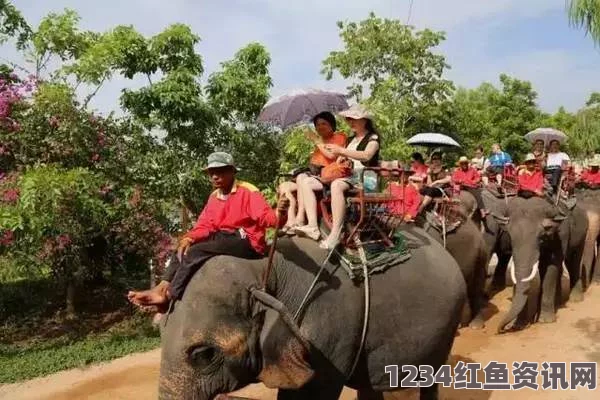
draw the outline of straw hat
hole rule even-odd
[[[469,159],[465,156],[461,156],[457,162],[456,165],[459,165],[465,163],[469,163]]]
[[[373,119],[373,114],[370,112],[363,106],[359,104],[355,104],[348,109],[339,113],[339,115],[343,117],[357,120],[365,118],[366,119]]]
[[[593,158],[589,163],[588,165],[591,167],[600,167],[600,154],[595,154]]]

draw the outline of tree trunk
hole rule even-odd
[[[75,310],[75,306],[76,288],[75,283],[72,277],[67,280],[66,295],[66,307],[67,319],[71,319],[75,318],[76,311]]]

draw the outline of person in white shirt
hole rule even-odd
[[[556,193],[557,187],[559,183],[562,170],[568,166],[570,161],[570,157],[565,153],[560,151],[560,142],[557,140],[552,140],[549,145],[549,150],[547,154],[545,170],[546,170],[546,174],[550,175],[550,183],[555,193]]]

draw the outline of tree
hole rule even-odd
[[[461,88],[456,91],[450,108],[448,120],[452,122],[455,131],[461,137],[465,151],[471,151],[475,145],[481,144],[488,149],[494,143],[500,143],[504,149],[518,159],[530,150],[530,145],[522,138],[526,133],[538,127],[542,118],[542,114],[536,104],[537,95],[530,82],[522,81],[503,74],[500,76],[501,90],[488,83],[484,83],[477,88],[470,90]]]
[[[372,12],[368,18],[358,23],[352,22],[348,23],[338,22],[341,37],[345,48],[341,51],[333,51],[323,62],[322,73],[330,80],[336,71],[344,78],[361,82],[352,84],[348,89],[359,102],[368,91],[370,95],[364,100],[376,114],[376,121],[382,132],[383,138],[383,156],[396,158],[407,155],[409,150],[403,142],[419,128],[426,126],[432,128],[440,124],[442,114],[439,109],[452,93],[453,86],[451,82],[442,78],[445,69],[449,67],[443,55],[434,53],[433,48],[439,45],[445,38],[443,33],[429,30],[417,31],[397,20],[377,18]]]
[[[570,0],[568,12],[570,23],[577,28],[583,28],[591,37],[595,43],[600,44],[600,2],[596,0]]]
[[[21,14],[9,0],[0,0],[0,44],[4,43],[11,38],[17,38],[17,47],[20,49],[24,48],[25,44],[29,39],[31,34],[31,29]]]

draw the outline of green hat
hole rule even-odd
[[[234,169],[238,170],[235,165],[233,157],[229,154],[224,152],[214,152],[208,156],[207,165],[204,169],[205,170],[212,168],[220,168],[229,166],[234,168]]]

